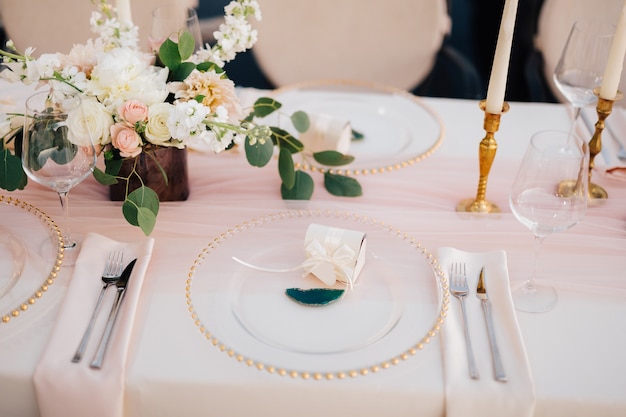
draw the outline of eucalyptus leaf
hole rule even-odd
[[[282,180],[283,185],[288,189],[292,189],[295,183],[295,172],[293,158],[291,152],[283,148],[281,148],[279,153],[278,166],[280,176]]]
[[[293,125],[296,130],[301,133],[306,132],[310,127],[310,120],[308,114],[302,111],[297,111],[292,114],[290,118]]]
[[[278,110],[282,105],[282,104],[275,100],[271,98],[266,97],[262,97],[257,99],[253,106],[253,111],[255,116],[261,118],[265,117],[274,112]]]
[[[181,31],[178,42],[178,49],[181,60],[184,61],[190,58],[193,53],[195,49],[195,41],[192,35],[187,31]]]
[[[295,180],[294,185],[291,189],[287,189],[283,183],[281,186],[281,195],[283,199],[288,200],[310,200],[313,193],[314,188],[314,184],[313,180],[309,174],[304,172],[298,169],[295,173]]]
[[[23,189],[27,182],[27,177],[23,170],[21,159],[12,154],[9,150],[3,148],[0,152],[0,187],[8,191],[13,191],[17,189]]]
[[[117,159],[111,158],[109,159],[105,159],[105,170],[106,174],[113,176],[117,176],[118,175],[122,165],[123,161],[122,159]]]
[[[325,151],[317,152],[313,154],[314,159],[321,164],[328,166],[341,166],[346,165],[354,161],[354,157],[350,155],[345,155],[339,152],[329,150]]]
[[[123,215],[128,222],[132,225],[141,227],[139,220],[139,209],[142,208],[149,210],[156,216],[159,210],[159,199],[157,194],[151,189],[145,186],[141,186],[129,194],[128,195],[122,206]],[[145,217],[145,212],[141,215]]]
[[[116,176],[108,174],[104,172],[100,169],[98,167],[94,167],[93,175],[94,177],[100,184],[105,185],[111,185],[116,184],[119,182]]]
[[[159,60],[168,68],[172,71],[175,71],[182,62],[180,54],[178,49],[178,45],[170,39],[168,37],[161,45],[159,49]]]
[[[247,160],[250,165],[258,167],[262,167],[266,165],[271,159],[273,155],[274,147],[272,142],[268,140],[262,141],[257,141],[252,145],[250,144],[250,140],[246,139],[245,142],[245,151]]]
[[[351,177],[326,172],[324,175],[324,185],[328,192],[335,196],[348,197],[356,197],[362,195],[362,190],[361,186],[357,180]]]
[[[274,126],[270,127],[272,132],[272,136],[274,140],[279,146],[282,150],[284,148],[288,150],[292,153],[296,153],[300,152],[305,149],[303,143],[296,138],[285,130]]]
[[[139,226],[145,235],[149,236],[153,230],[156,224],[156,214],[149,209],[144,207],[139,207],[137,217],[138,222]]]

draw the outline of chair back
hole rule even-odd
[[[90,0],[56,0],[52,1],[32,0],[0,0],[0,14],[7,38],[13,40],[19,51],[23,51],[27,46],[36,48],[35,55],[58,52],[68,53],[74,44],[82,43],[95,36],[90,27],[90,20],[91,14],[95,7]],[[133,23],[139,27],[139,45],[148,51],[148,37],[151,28],[152,10],[160,6],[167,5],[175,1],[179,3],[184,7],[196,7],[198,0],[131,0],[131,7]],[[108,2],[115,5],[113,1]]]
[[[616,26],[624,4],[623,0],[544,0],[539,16],[535,46],[537,50],[541,52],[544,62],[544,76],[552,92],[560,102],[568,102],[559,91],[553,80],[553,74],[572,27],[577,20],[589,18],[605,21]],[[622,92],[626,92],[626,71],[624,71],[619,88]]]
[[[262,71],[276,87],[307,81],[338,79],[348,79],[389,85],[404,89],[413,89],[429,74],[451,24],[447,11],[446,0],[334,0],[297,1],[289,0],[265,0],[261,6],[263,19],[254,26],[258,29],[258,40],[252,51]]]

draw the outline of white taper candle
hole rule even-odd
[[[504,7],[491,73],[487,92],[486,105],[486,111],[490,113],[497,114],[501,113],[503,107],[507,80],[511,49],[517,11],[518,5],[518,0],[506,0]]]
[[[626,53],[626,1],[623,7],[609,53],[607,61],[600,91],[600,95],[603,99],[612,100],[616,97],[623,67],[624,58]]]
[[[131,7],[130,0],[116,0],[117,17],[120,22],[132,23]]]

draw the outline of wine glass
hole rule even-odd
[[[68,196],[70,189],[79,183],[92,173],[96,162],[96,153],[90,134],[80,133],[85,131],[80,94],[54,91],[45,91],[33,95],[27,99],[26,105],[22,151],[22,165],[29,178],[57,192],[60,200],[63,216],[63,246],[65,250],[64,265],[72,265],[78,251],[76,240],[72,238],[69,227]]]
[[[553,78],[557,87],[574,109],[573,128],[580,114],[582,107],[593,103],[597,100],[593,89],[600,87],[615,28],[612,24],[597,20],[580,20],[575,22],[569,34],[568,38],[553,74]]]
[[[178,37],[181,30],[189,32],[194,39],[196,51],[203,46],[202,36],[197,13],[193,8],[182,7],[178,5],[169,5],[155,8],[152,13],[152,25],[149,39],[152,52],[157,52],[161,44],[168,38],[176,42],[178,41]]]
[[[575,225],[583,217],[587,207],[587,178],[589,155],[587,143],[573,134],[562,131],[542,131],[533,135],[510,191],[509,203],[515,217],[533,232],[535,240],[535,251],[532,274],[522,287],[516,288],[513,292],[514,305],[518,310],[530,312],[540,312],[547,311],[555,305],[557,300],[556,290],[549,286],[535,284],[536,266],[543,240],[550,234],[563,231]]]

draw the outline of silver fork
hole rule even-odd
[[[469,331],[465,303],[465,299],[469,293],[469,289],[467,281],[465,264],[453,263],[450,268],[450,290],[453,296],[457,298],[461,305],[463,320],[464,331],[466,343],[467,358],[469,367],[469,374],[472,379],[479,379],[479,373],[477,369],[472,346]]]
[[[72,359],[72,362],[76,363],[80,362],[85,352],[87,344],[95,323],[97,315],[100,309],[106,290],[117,282],[121,275],[123,268],[123,252],[118,251],[114,251],[110,253],[103,272],[102,277],[103,285],[98,298],[91,317],[82,339]]]

